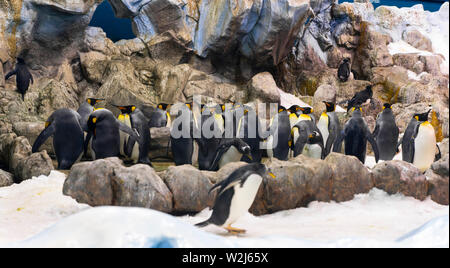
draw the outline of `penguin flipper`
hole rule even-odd
[[[370,132],[367,132],[366,135],[367,139],[370,143],[372,147],[373,151],[375,155],[376,164],[377,162],[378,164],[379,156],[379,149],[378,151],[377,142],[376,144],[375,140]]]
[[[130,128],[116,119],[117,124],[118,122],[119,130],[123,132],[124,132],[130,136],[131,137],[135,138],[138,143],[141,143],[141,137],[137,132],[137,131]]]
[[[233,144],[233,139],[231,139],[226,141],[222,144],[221,144],[217,150],[214,160],[212,162],[209,170],[212,171],[217,171],[218,169],[219,162],[223,155]]]
[[[10,78],[11,76],[16,75],[17,71],[17,68],[15,69],[14,70],[9,72],[9,73],[6,74],[5,79],[6,80]]]
[[[438,153],[435,155],[435,157],[434,161],[436,161],[440,160],[442,156],[441,155],[440,146],[439,148],[438,144],[436,144],[437,150]]]
[[[32,147],[32,153],[34,153],[38,151],[40,147],[50,136],[54,134],[55,130],[55,128],[54,126],[50,124],[49,126],[42,131],[35,141]]]
[[[334,143],[333,150],[333,152],[337,152],[340,153],[341,151],[342,143],[345,137],[345,133],[343,129],[339,134]]]
[[[195,226],[200,227],[204,227],[210,224],[209,220],[209,219],[202,222],[195,224]]]
[[[83,147],[84,155],[87,156],[88,146],[90,141],[92,137],[92,132],[89,131],[86,136],[85,140],[84,141]]]

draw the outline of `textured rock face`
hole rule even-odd
[[[92,206],[110,205],[127,206],[134,206],[150,208],[168,212],[172,211],[172,195],[166,186],[153,169],[145,165],[137,165],[127,168],[123,166],[121,161],[117,158],[109,158],[105,159],[82,163],[74,165],[71,170],[69,175],[64,183],[63,193],[74,198],[79,202],[88,204]]]
[[[255,75],[249,82],[247,92],[247,96],[248,100],[253,100],[257,99],[265,103],[280,103],[280,96],[279,89],[276,84],[271,74],[266,72]]]
[[[192,42],[195,52],[205,58],[209,52],[229,53],[238,48],[243,56],[258,62],[263,62],[270,60],[276,65],[289,53],[296,37],[309,15],[309,1],[291,0],[270,1],[266,0],[239,0],[227,1],[211,0],[207,1],[191,0],[184,1],[174,0],[140,1],[115,0],[110,2],[114,7],[116,16],[132,18],[133,22],[133,30],[136,35],[147,41],[158,34],[171,30],[175,32],[178,38],[186,43]]]
[[[393,160],[391,161],[383,162],[376,165],[372,170],[374,177],[375,187],[379,188],[390,194],[401,193],[407,196],[412,196],[420,200],[424,200],[428,193],[428,183],[426,177],[413,165],[403,161]]]
[[[162,178],[172,193],[174,198],[173,208],[175,213],[186,212],[195,212],[200,211],[207,207],[212,207],[215,199],[215,194],[211,193],[211,194],[208,193],[213,184],[209,178],[212,172],[201,171],[190,165],[184,165],[182,166],[177,166],[169,167]]]
[[[13,174],[10,173],[0,169],[0,187],[3,187],[12,185],[14,182],[13,178],[14,180]]]
[[[373,186],[373,179],[371,174],[369,171],[356,157],[343,155],[336,153],[331,153],[325,158],[325,162],[332,168],[334,175],[332,187],[332,200],[335,200],[339,202],[347,201],[353,199],[354,194],[363,193],[367,193]]]
[[[26,138],[22,136],[18,137],[14,134],[4,134],[0,136],[1,141],[0,144],[0,160],[3,165],[7,166],[9,171],[14,174],[14,178],[15,182],[20,182],[27,179],[30,179],[34,176],[45,175],[49,175],[51,170],[54,169],[51,159],[45,151],[32,154],[31,151],[31,146]]]

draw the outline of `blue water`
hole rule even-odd
[[[129,19],[116,18],[114,15],[114,11],[108,1],[103,1],[97,8],[91,20],[90,25],[91,26],[99,27],[103,29],[109,39],[110,38],[113,42],[123,39],[131,39],[136,38],[132,31],[131,20]]]
[[[103,3],[98,6],[96,10],[90,23],[91,26],[101,27],[110,39],[115,42],[122,39],[131,39],[136,38],[132,31],[131,20],[125,19],[115,18],[113,10],[108,1],[104,1]],[[440,6],[446,1],[442,0],[426,1],[406,0],[373,0],[373,4],[375,8],[381,5],[385,5],[403,7],[410,7],[417,4],[423,4],[425,10],[434,11],[432,12],[439,10]],[[339,3],[346,2],[353,2],[353,0],[347,1],[343,0],[339,0]]]

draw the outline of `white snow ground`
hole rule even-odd
[[[48,177],[42,176],[8,187],[0,188],[0,247],[449,247],[449,207],[437,204],[429,199],[422,201],[399,194],[391,196],[380,190],[374,189],[367,194],[359,194],[351,201],[339,203],[313,202],[306,208],[300,208],[257,217],[248,213],[235,224],[236,227],[247,229],[247,234],[237,237],[227,235],[223,229],[211,225],[200,230],[192,225],[209,217],[211,212],[208,208],[194,216],[175,217],[149,209],[116,207],[105,207],[91,208],[86,205],[79,204],[73,199],[62,194],[62,188],[65,175],[54,170]]]

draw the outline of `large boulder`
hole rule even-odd
[[[14,178],[13,174],[10,173],[1,169],[0,170],[0,187],[3,187],[12,185],[14,182]]]
[[[449,176],[442,176],[436,173],[431,169],[429,169],[424,173],[427,178],[429,186],[428,189],[428,195],[430,195],[431,199],[436,202],[443,205],[449,205]]]
[[[390,194],[401,193],[407,196],[411,196],[422,201],[427,197],[428,191],[428,183],[426,178],[419,169],[410,163],[403,161],[393,160],[379,163],[372,169],[375,185],[376,187],[385,191]]]
[[[9,171],[14,174],[16,183],[27,179],[31,179],[34,176],[45,175],[49,175],[50,171],[54,169],[52,162],[46,151],[31,154],[31,146],[26,138],[22,136],[17,137],[15,134],[4,134],[0,136],[1,141],[0,144],[0,160],[4,166],[7,166]]]
[[[403,32],[402,36],[403,40],[412,46],[420,50],[424,50],[432,52],[433,51],[432,47],[432,43],[430,39],[425,36],[417,30],[413,29],[408,29]]]
[[[324,163],[328,164],[333,174],[333,178],[331,194],[331,199],[340,202],[351,200],[354,196],[356,194],[369,192],[374,185],[372,175],[368,169],[355,157],[332,152],[325,159]]]
[[[330,201],[333,175],[330,166],[326,164],[321,160],[311,159],[303,156],[299,156],[292,161],[282,161],[274,159],[266,165],[274,174],[277,178],[267,177],[263,179],[262,187],[258,193],[254,203],[250,209],[250,212],[256,215],[260,215],[300,207],[305,207],[309,202],[317,200],[322,201]]]
[[[264,72],[256,75],[249,81],[247,88],[247,101],[253,101],[257,99],[264,103],[280,103],[280,96],[279,89],[276,84],[272,76],[269,72]]]
[[[212,172],[201,171],[190,165],[184,165],[180,166],[172,166],[168,168],[162,176],[162,178],[173,195],[173,212],[178,213],[197,212],[202,210],[207,207],[211,207],[214,205],[215,195],[214,193],[209,194],[209,190],[214,185],[211,180]]]
[[[161,179],[152,168],[139,164],[128,168],[123,166],[121,161],[117,158],[107,158],[89,162],[85,162],[73,165],[68,176],[64,182],[63,193],[74,198],[77,202],[84,203],[94,206],[110,205],[125,206],[133,206],[151,208],[167,212],[172,211],[172,195]]]

